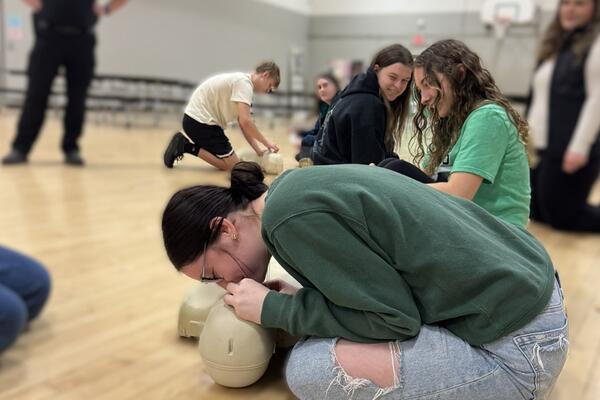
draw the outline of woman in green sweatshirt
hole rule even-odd
[[[489,399],[542,398],[551,388],[567,356],[567,321],[552,262],[544,249],[526,230],[498,219],[474,203],[444,193],[388,170],[359,165],[324,166],[287,171],[267,189],[258,165],[240,162],[231,172],[231,187],[197,186],[181,190],[172,197],[163,214],[162,228],[166,252],[177,269],[195,280],[216,282],[228,290],[225,300],[240,318],[305,337],[293,349],[286,371],[289,388],[300,398],[338,398],[343,396],[400,398]],[[302,286],[300,290],[280,281],[263,282],[271,254]]]

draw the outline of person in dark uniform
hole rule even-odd
[[[2,164],[9,165],[26,163],[29,152],[38,136],[44,120],[47,104],[53,81],[62,65],[64,65],[68,100],[64,116],[64,133],[62,144],[66,164],[79,166],[84,164],[79,149],[78,140],[82,132],[85,112],[85,103],[88,89],[94,73],[95,61],[94,49],[96,42],[94,27],[99,17],[107,15],[121,7],[128,0],[112,0],[103,5],[97,4],[95,0],[23,0],[33,9],[33,22],[35,37],[34,45],[30,54],[27,72],[28,84],[25,100],[13,143],[11,152],[3,158]]]

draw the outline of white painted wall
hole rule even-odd
[[[311,14],[311,0],[253,0],[260,2],[269,4],[273,6],[300,13],[306,15]]]
[[[98,73],[150,76],[198,81],[216,72],[250,69],[259,60],[270,58],[281,64],[283,76],[282,89],[288,89],[289,57],[292,48],[299,48],[305,51],[306,81],[309,87],[313,75],[326,69],[332,59],[362,59],[366,62],[379,47],[392,42],[409,43],[416,31],[426,35],[429,42],[445,37],[453,37],[468,41],[489,65],[503,88],[513,93],[522,93],[526,88],[532,68],[533,56],[545,23],[536,31],[528,28],[499,48],[490,33],[484,32],[477,13],[484,0],[213,0],[178,0],[170,2],[162,0],[130,0],[124,8],[98,24]],[[5,40],[5,66],[10,69],[24,69],[33,40],[30,25],[30,11],[21,0],[3,0],[5,17],[20,15],[24,24],[24,39],[16,41]],[[543,21],[547,22],[558,0],[536,0],[547,9]],[[21,87],[25,81],[11,82],[8,87]],[[416,23],[420,18],[424,23],[422,27]],[[423,49],[410,47],[416,53]]]
[[[405,13],[409,14],[434,13],[478,12],[485,0],[418,0],[337,0],[255,0],[297,12],[316,16],[335,15],[352,15],[369,14],[373,15],[394,13]],[[555,10],[559,0],[534,0],[544,11]]]
[[[99,21],[97,28],[97,73],[157,77],[199,81],[215,73],[236,70],[249,71],[261,60],[272,59],[282,67],[282,87],[286,87],[288,64],[292,48],[306,49],[308,37],[308,16],[262,2],[243,0],[211,0],[207,1],[187,0],[166,1],[162,0],[130,0],[122,9]],[[18,16],[22,18],[24,38],[20,40],[6,40],[6,68],[24,70],[33,41],[31,25],[31,10],[20,0],[4,1],[5,17]]]

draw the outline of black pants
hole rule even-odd
[[[562,171],[562,157],[553,157],[540,154],[540,161],[537,167],[530,172],[532,193],[530,210],[532,219],[550,224],[554,228],[562,230],[589,232],[600,232],[600,207],[593,207],[587,204],[587,199],[600,171],[600,157],[591,157],[587,165],[573,174],[567,174]]]
[[[78,150],[78,140],[82,132],[85,114],[85,105],[88,88],[93,77],[95,65],[95,37],[92,33],[72,34],[62,34],[46,31],[37,34],[34,46],[30,54],[28,68],[28,84],[25,101],[17,128],[17,133],[12,145],[15,150],[28,154],[37,138],[44,120],[47,104],[53,81],[58,72],[60,66],[64,66],[66,74],[67,104],[64,116],[64,133],[61,147],[64,152]]]
[[[386,168],[416,180],[423,183],[432,183],[437,182],[431,178],[420,169],[414,165],[403,160],[394,158],[388,158],[381,161],[378,165],[378,167]]]

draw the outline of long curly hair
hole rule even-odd
[[[537,65],[552,57],[559,52],[565,40],[572,33],[562,28],[559,16],[561,0],[559,2],[556,13],[553,20],[546,31],[542,40],[537,56]],[[580,31],[575,33],[572,49],[577,58],[582,59],[584,54],[588,51],[600,32],[600,7],[598,7],[598,0],[593,0],[594,6],[594,13],[591,22],[581,29]]]
[[[442,40],[433,44],[416,57],[414,67],[424,69],[426,83],[436,90],[438,94],[431,109],[422,104],[420,92],[416,89],[413,93],[417,106],[417,111],[413,119],[414,132],[410,140],[410,149],[414,162],[419,165],[427,153],[429,157],[424,170],[429,174],[433,174],[457,140],[462,126],[469,114],[475,109],[483,105],[492,103],[501,105],[505,110],[518,131],[520,140],[526,147],[528,143],[528,123],[512,106],[506,97],[501,93],[489,71],[482,66],[480,58],[462,42],[457,40]],[[454,99],[447,117],[441,117],[438,112],[439,101],[446,95],[436,74],[445,76],[454,95]],[[428,133],[432,135],[430,143],[426,145]]]

